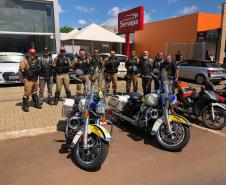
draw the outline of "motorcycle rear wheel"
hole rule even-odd
[[[215,120],[213,120],[212,115],[211,109],[212,108],[208,107],[207,108],[206,107],[202,113],[202,120],[205,126],[208,128],[215,130],[220,130],[225,127],[226,123],[225,122],[226,118],[226,114],[224,109],[216,107],[214,107]]]
[[[90,134],[88,137],[88,146],[89,146],[86,150],[83,146],[83,139],[81,138],[72,151],[72,156],[74,160],[75,163],[81,168],[88,171],[94,170],[100,168],[102,164],[105,160],[107,157],[108,152],[109,148],[109,144],[97,136],[93,134]]]
[[[189,127],[184,125],[177,122],[173,122],[171,123],[172,127],[172,131],[175,133],[171,134],[169,133],[168,129],[165,124],[162,124],[156,134],[156,139],[162,148],[165,150],[173,152],[178,151],[184,148],[188,143],[190,139],[190,129]]]

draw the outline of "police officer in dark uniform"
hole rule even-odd
[[[133,88],[134,92],[137,92],[138,88],[138,71],[139,59],[136,55],[136,53],[137,52],[133,51],[132,50],[130,58],[127,60],[126,65],[127,70],[126,81],[126,90],[128,94],[130,91],[131,86],[131,82],[133,82]]]
[[[175,87],[176,83],[178,80],[178,75],[179,75],[178,71],[178,67],[175,61],[173,61],[171,55],[166,55],[165,60],[162,64],[161,62],[160,68],[160,72],[163,73],[167,74],[168,80],[171,86],[172,93],[176,92],[175,91]]]
[[[113,94],[116,94],[117,88],[117,78],[118,68],[120,64],[115,55],[115,51],[111,51],[110,56],[111,57],[106,58],[105,63],[105,87],[108,93],[109,91],[109,89],[112,81],[113,87],[112,85],[113,90]]]
[[[60,50],[60,54],[55,58],[53,62],[53,66],[55,70],[56,74],[56,84],[55,101],[55,105],[57,105],[59,100],[62,87],[62,85],[64,85],[66,96],[67,94],[67,98],[70,98],[71,96],[71,92],[69,88],[70,83],[69,70],[72,66],[71,63],[70,58],[65,55],[66,53],[66,51],[64,47],[63,46]]]
[[[98,50],[94,50],[93,56],[91,58],[90,63],[90,67],[91,69],[95,69],[96,73],[102,75],[103,75],[104,62],[102,58],[102,57],[99,56],[99,52]],[[101,76],[100,78],[98,78],[96,83],[99,85],[102,85],[103,83]]]
[[[29,54],[28,58],[21,61],[20,63],[19,70],[19,74],[22,81],[23,79],[24,84],[24,88],[23,103],[22,108],[24,112],[28,112],[29,111],[29,107],[28,103],[29,99],[29,96],[32,95],[32,98],[34,105],[35,108],[41,109],[42,107],[39,102],[38,95],[37,96],[38,86],[38,77],[40,69],[40,66],[38,61],[35,55],[36,55],[36,53],[35,49],[31,48],[33,49],[29,49]]]
[[[153,73],[155,76],[159,76],[159,74],[160,64],[164,61],[164,57],[163,52],[158,52],[156,57],[155,58],[153,65]],[[155,90],[158,90],[159,88],[159,83],[158,79],[154,78],[154,82]]]
[[[99,51],[98,50],[94,50],[93,56],[91,58],[90,63],[90,67],[94,69],[101,70],[103,69],[104,65],[104,63],[102,57],[99,56]]]
[[[142,84],[143,90],[144,95],[146,95],[150,93],[151,93],[151,88],[152,78],[151,76],[153,72],[153,60],[149,58],[149,52],[144,50],[143,55],[140,60],[140,72],[142,80]]]
[[[80,49],[79,54],[79,56],[75,58],[72,64],[72,67],[75,71],[75,73],[77,76],[79,78],[86,81],[87,85],[89,81],[89,76],[88,76],[90,65],[90,60],[91,59],[87,58],[86,53],[84,49]],[[82,84],[80,83],[77,84],[77,89],[76,94],[79,95],[83,94],[83,91]]]
[[[38,60],[40,64],[41,67],[39,75],[39,99],[40,103],[43,103],[44,99],[44,89],[46,84],[47,84],[48,92],[48,98],[47,100],[48,104],[53,105],[54,105],[54,102],[52,96],[53,78],[53,68],[52,66],[53,62],[52,58],[49,54],[48,48],[45,48],[43,52],[43,56],[38,58]]]

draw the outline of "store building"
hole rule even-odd
[[[158,21],[145,24],[143,31],[137,31],[135,34],[135,46],[136,52],[140,54],[145,50],[148,50],[153,58],[157,52],[162,51],[168,54],[174,55],[177,51],[181,51],[181,52],[185,59],[206,59],[209,54],[213,53],[219,61],[221,48],[226,46],[222,42],[222,19],[225,15],[224,13],[225,7],[223,4],[222,14],[197,13],[189,15],[178,17],[172,18],[165,20]],[[221,63],[223,62],[221,58]]]
[[[27,53],[28,49],[32,47],[36,49],[38,53],[41,53],[44,47],[48,47],[50,51],[55,52],[59,50],[60,44],[59,23],[58,0],[1,0],[0,3],[0,52],[18,52]]]

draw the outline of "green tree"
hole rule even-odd
[[[73,30],[75,29],[69,26],[64,26],[60,28],[60,32],[63,33],[68,33]]]

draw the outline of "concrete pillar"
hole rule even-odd
[[[54,0],[53,2],[54,10],[54,14],[55,28],[55,32],[56,48],[56,53],[58,53],[60,49],[60,43],[61,45],[60,40],[60,30],[59,15],[59,9],[58,0]]]
[[[226,31],[226,4],[222,4],[222,15],[221,30],[222,28],[221,35],[220,44],[220,48],[219,53],[220,51],[219,59],[219,63],[222,64],[223,64],[224,59],[225,55],[225,47]]]

